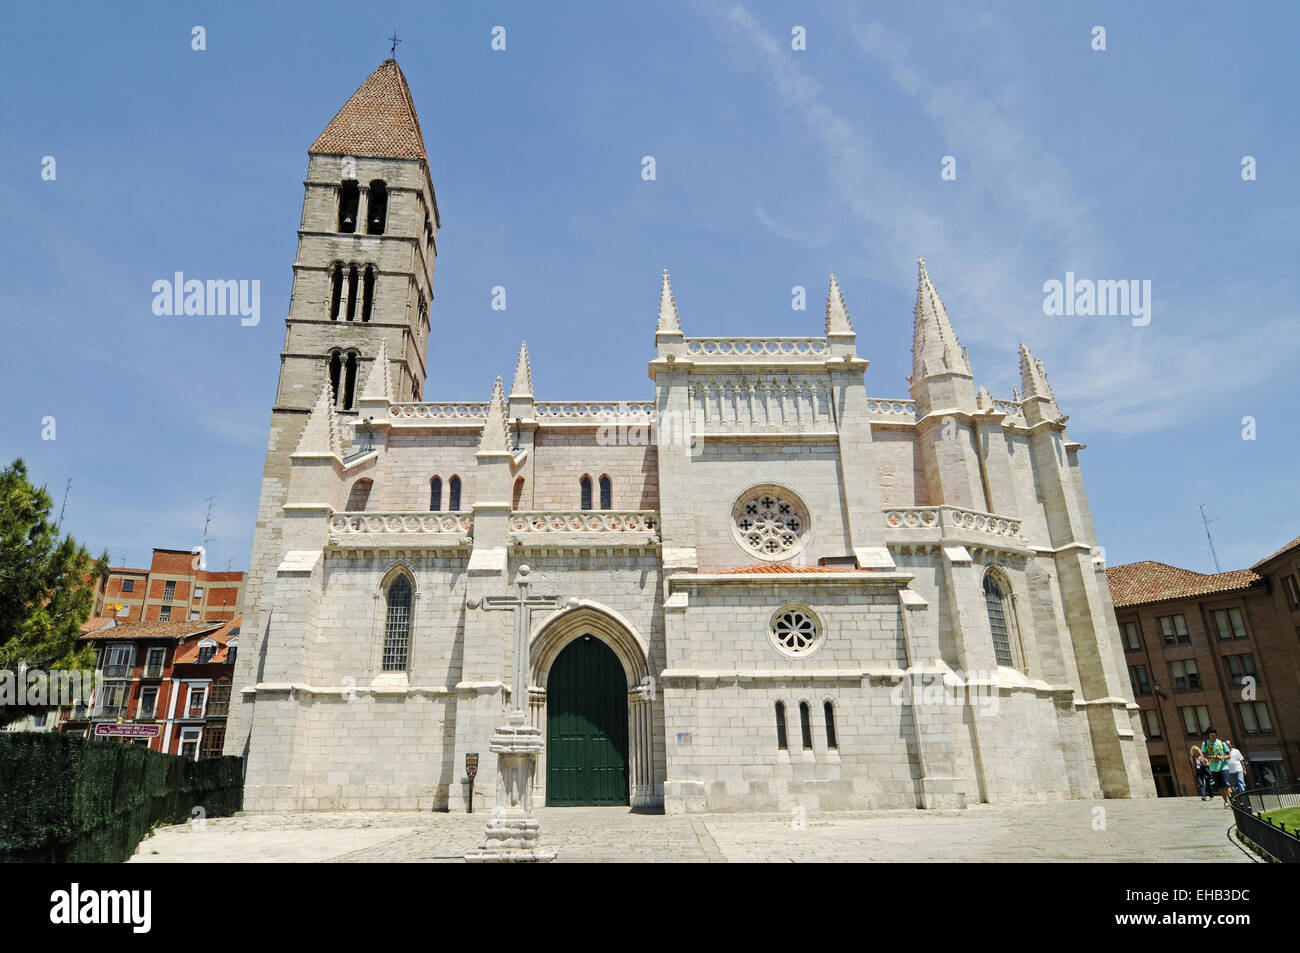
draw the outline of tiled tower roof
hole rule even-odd
[[[357,90],[333,118],[311,147],[308,152],[386,158],[428,160],[417,115],[406,79],[395,59],[390,58],[382,63]]]

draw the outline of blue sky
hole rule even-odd
[[[685,332],[695,335],[819,335],[828,272],[838,274],[857,328],[872,396],[907,397],[916,257],[923,254],[981,384],[1003,398],[1018,384],[1017,342],[1044,360],[1081,455],[1098,533],[1111,564],[1146,558],[1212,571],[1197,504],[1207,503],[1223,569],[1248,565],[1300,533],[1297,481],[1297,149],[1295,40],[1300,4],[1265,4],[697,3],[365,4],[31,4],[7,10],[0,122],[8,226],[0,234],[0,317],[5,322],[0,460],[21,455],[57,501],[72,478],[65,528],[122,563],[146,564],[151,545],[186,549],[200,542],[207,497],[216,496],[208,566],[246,569],[290,286],[308,145],[386,53],[393,28],[420,116],[442,215],[427,399],[485,400],[527,338],[539,399],[647,399],[659,270],[670,267]],[[192,277],[260,279],[262,321],[153,315],[151,284],[178,270]],[[1152,323],[1138,328],[1125,317],[1044,316],[1042,284],[1066,275],[1152,281]],[[790,310],[792,285],[808,288],[809,310]],[[507,311],[489,308],[494,285],[508,289]],[[657,180],[641,180],[641,156],[656,157]],[[957,179],[940,180],[942,156],[956,157]],[[1244,155],[1256,157],[1258,180],[1241,180]],[[1106,51],[1090,49],[1093,26],[1106,27]],[[506,27],[506,51],[489,49],[495,25]],[[790,49],[792,27],[806,28],[807,50]],[[193,25],[205,27],[207,50],[191,50]],[[45,155],[56,157],[57,179],[41,179]],[[40,439],[45,416],[56,418],[56,440]],[[1244,416],[1256,418],[1257,439],[1242,440]]]

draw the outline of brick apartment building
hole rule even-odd
[[[119,622],[115,617],[92,618],[84,627],[79,646],[88,644],[97,652],[96,671],[103,680],[88,704],[59,708],[59,730],[102,739],[147,745],[153,750],[198,759],[220,756],[223,747],[233,671],[238,649],[240,627],[239,616],[224,622],[152,621]]]
[[[1106,569],[1135,699],[1139,705],[1157,790],[1161,796],[1186,796],[1196,793],[1189,757],[1190,746],[1201,743],[1206,727],[1213,725],[1221,738],[1232,740],[1247,758],[1251,768],[1246,781],[1251,788],[1300,778],[1300,541],[1299,537],[1250,568],[1206,575],[1147,560]]]
[[[198,556],[191,551],[154,548],[150,569],[112,567],[104,581],[97,587],[93,617],[112,617],[120,622],[191,622],[230,621],[238,612],[244,584],[244,572],[212,572],[198,568]]]

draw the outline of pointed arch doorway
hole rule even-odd
[[[546,683],[547,726],[546,802],[547,806],[624,805],[629,804],[628,777],[628,684],[623,664],[611,648],[590,633],[583,633],[563,648],[553,660]]]

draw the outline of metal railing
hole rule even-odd
[[[1285,828],[1273,822],[1266,814],[1280,809],[1300,807],[1300,784],[1282,784],[1270,787],[1253,789],[1235,794],[1230,798],[1238,832],[1275,860],[1284,863],[1300,863],[1300,839],[1293,826]]]

